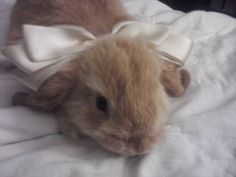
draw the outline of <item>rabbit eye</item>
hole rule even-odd
[[[104,112],[107,112],[107,102],[106,98],[102,96],[98,96],[96,99],[96,107],[100,110]]]

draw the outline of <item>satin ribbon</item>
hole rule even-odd
[[[64,64],[73,59],[81,52],[91,47],[95,44],[97,37],[85,29],[79,26],[69,25],[61,25],[46,27],[47,26],[23,25],[23,39],[16,44],[8,46],[2,50],[3,54],[9,57],[12,63],[18,67],[13,72],[14,76],[24,84],[33,90],[37,90],[40,85],[49,77],[58,71]],[[193,44],[191,40],[186,37],[174,34],[170,25],[160,24],[151,24],[132,21],[127,22],[123,22],[115,25],[112,31],[109,35],[119,35],[131,38],[139,37],[154,45],[155,47],[161,54],[163,59],[175,63],[182,67],[192,48]],[[103,37],[102,35],[97,38]]]

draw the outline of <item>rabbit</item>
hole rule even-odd
[[[184,94],[190,83],[190,75],[188,71],[184,69],[179,69],[177,65],[161,59],[158,52],[149,48],[144,40],[118,36],[106,36],[96,41],[95,45],[91,48],[85,51],[75,59],[66,64],[55,74],[47,79],[40,87],[37,91],[28,93],[17,93],[13,98],[13,104],[27,106],[39,111],[54,112],[60,124],[61,130],[65,135],[78,139],[82,136],[90,137],[106,149],[119,154],[126,155],[139,155],[144,154],[150,151],[160,135],[165,122],[168,118],[167,114],[168,110],[168,96],[174,97],[178,97]],[[113,26],[119,22],[133,20],[133,17],[127,13],[120,0],[49,0],[18,0],[14,7],[11,18],[11,22],[8,40],[9,45],[22,38],[22,33],[21,28],[22,24],[34,24],[47,26],[59,24],[66,24],[79,25],[85,28],[97,36],[100,36],[111,32]]]

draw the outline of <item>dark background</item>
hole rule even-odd
[[[161,0],[159,1],[163,2],[168,5],[174,9],[179,10],[186,12],[188,12],[194,10],[200,10],[215,11],[220,12],[236,17],[236,0]]]

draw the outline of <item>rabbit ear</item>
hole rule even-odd
[[[70,94],[75,86],[76,86],[77,70],[76,70],[72,68],[68,67],[64,70],[58,71],[57,73],[53,75],[44,82],[39,88],[36,92],[28,93],[17,93],[13,98],[13,104],[16,105],[23,105],[31,107],[38,110],[48,112],[53,111],[59,107],[63,102]]]
[[[163,70],[161,74],[161,81],[168,95],[172,97],[178,97],[183,95],[188,87],[190,83],[191,77],[188,71],[184,69],[179,69],[175,64],[169,63],[165,65]]]

